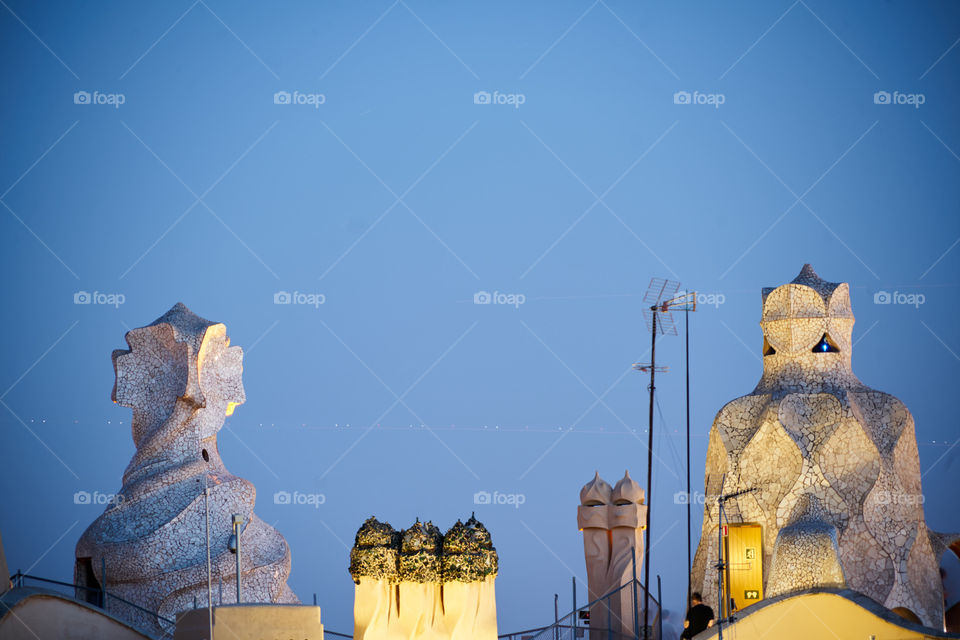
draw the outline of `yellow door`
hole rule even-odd
[[[762,532],[760,524],[730,524],[725,542],[725,559],[727,563],[725,592],[727,596],[722,616],[727,617],[730,613],[730,605],[736,611],[760,601],[763,597],[762,546]]]

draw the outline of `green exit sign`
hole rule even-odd
[[[744,599],[749,600],[754,600],[759,599],[759,590],[745,590],[744,594]]]

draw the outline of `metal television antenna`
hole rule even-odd
[[[651,333],[651,363],[638,363],[633,365],[634,370],[650,373],[650,381],[648,386],[649,394],[647,482],[646,541],[644,552],[644,616],[643,631],[646,638],[649,621],[650,552],[651,538],[653,435],[655,388],[655,373],[666,371],[666,367],[656,366],[656,340],[658,332],[663,335],[677,335],[676,323],[671,312],[675,310],[691,311],[696,308],[696,292],[680,292],[680,282],[653,277],[643,298],[643,303],[651,305],[642,312],[648,329]],[[689,516],[688,518],[688,564],[689,562]]]

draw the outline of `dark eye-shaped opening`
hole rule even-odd
[[[775,349],[769,343],[764,336],[763,343],[763,356],[773,355],[776,353]]]
[[[837,345],[832,340],[826,332],[819,342],[813,347],[812,352],[817,353],[832,353],[839,352]]]

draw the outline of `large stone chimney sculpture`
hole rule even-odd
[[[123,485],[112,504],[85,532],[76,546],[76,583],[99,588],[148,610],[148,614],[109,598],[107,610],[154,634],[171,630],[158,623],[155,614],[172,620],[179,611],[207,605],[207,557],[205,517],[209,513],[210,544],[215,600],[219,600],[219,579],[224,579],[223,603],[236,602],[236,557],[228,549],[232,514],[242,515],[244,527],[240,535],[242,602],[299,603],[285,583],[291,567],[291,553],[283,537],[254,514],[255,489],[251,483],[230,473],[223,465],[217,448],[217,433],[236,406],[246,401],[242,381],[242,349],[231,345],[223,324],[206,321],[179,303],[152,324],[126,333],[129,349],[112,352],[116,378],[112,396],[115,403],[133,409],[132,432],[136,451],[123,476]],[[204,487],[209,485],[209,499],[205,502]]]
[[[626,637],[634,637],[634,607],[637,613],[636,620],[642,625],[643,591],[637,587],[637,603],[634,603],[634,589],[630,586],[636,576],[640,575],[644,552],[644,530],[646,519],[645,493],[626,471],[624,476],[613,488],[597,474],[581,490],[578,511],[578,526],[583,534],[589,601],[596,602],[590,609],[591,636],[607,638],[608,630]],[[597,600],[619,589],[617,593],[601,601]],[[655,620],[655,613],[649,620]]]
[[[351,554],[350,572],[355,582],[354,639],[362,640],[496,640],[497,632],[494,582],[498,571],[498,558],[487,529],[472,516],[466,523],[457,522],[444,536],[431,522],[418,522],[401,533],[371,517],[358,530]]]
[[[706,466],[706,501],[702,534],[693,569],[692,586],[714,607],[717,601],[717,496],[748,489],[757,489],[728,502],[726,512],[731,528],[742,522],[760,525],[763,595],[770,597],[816,587],[844,587],[860,592],[900,614],[937,629],[943,626],[943,595],[937,560],[945,548],[944,539],[929,530],[924,520],[921,478],[913,418],[901,400],[860,383],[851,368],[853,317],[847,283],[825,283],[807,264],[793,281],[776,288],[762,289],[763,375],[754,391],[729,403],[718,412],[710,433]],[[752,603],[740,592],[731,595],[739,608]]]

